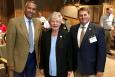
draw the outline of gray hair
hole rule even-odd
[[[28,5],[28,4],[32,3],[35,4],[35,5],[37,9],[37,3],[36,5],[35,1],[31,0],[29,1],[27,1],[25,5],[25,9]]]
[[[63,19],[63,18],[60,12],[57,12],[55,11],[49,16],[48,21],[50,21],[52,19],[59,19],[62,23]]]

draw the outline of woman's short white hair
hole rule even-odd
[[[59,19],[62,23],[63,18],[60,12],[55,12],[57,11],[54,12],[49,16],[48,21],[50,21],[52,19]]]

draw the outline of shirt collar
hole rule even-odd
[[[84,25],[80,24],[80,28],[85,27],[83,28],[87,28],[89,24],[89,22]]]
[[[111,15],[105,15],[108,17],[113,17],[113,14],[109,14]]]
[[[30,20],[24,15],[24,20],[27,22]],[[31,19],[30,21],[32,21]]]

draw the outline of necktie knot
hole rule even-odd
[[[83,26],[80,28],[85,29],[85,27]]]
[[[28,20],[29,26],[31,26],[31,20]]]

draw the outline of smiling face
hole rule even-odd
[[[80,11],[78,16],[79,18],[80,23],[84,25],[90,21],[90,16],[88,12],[86,11]]]
[[[59,16],[61,15],[60,12],[54,12],[50,15],[49,20],[49,22],[50,26],[53,31],[58,31],[60,26],[61,26],[62,18]]]
[[[50,23],[50,27],[51,25],[52,30],[57,31],[55,30],[59,30],[59,28],[61,25],[61,23],[60,18],[51,18]]]
[[[29,19],[31,19],[36,13],[36,5],[34,3],[30,2],[26,4],[24,12],[26,17]]]

